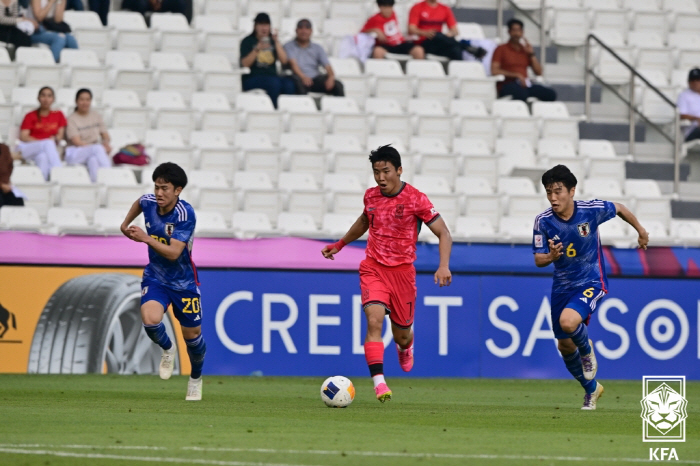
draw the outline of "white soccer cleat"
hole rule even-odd
[[[202,376],[196,379],[189,378],[188,383],[188,388],[187,392],[186,401],[200,401],[202,398]]]
[[[160,364],[159,369],[159,374],[161,379],[165,380],[169,379],[172,375],[174,366],[175,354],[175,349],[174,344],[171,349],[166,351],[164,350],[162,355]]]
[[[587,355],[583,356],[582,354],[581,358],[583,369],[584,378],[587,380],[593,380],[596,375],[598,366],[597,365],[597,360],[595,354],[593,342],[589,338],[589,343],[591,348],[591,352]]]
[[[595,391],[593,393],[584,395],[584,400],[583,405],[581,409],[584,410],[595,410],[597,405],[597,400],[603,395],[604,391],[604,387],[597,381],[597,386]]]

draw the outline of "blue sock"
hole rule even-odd
[[[206,344],[201,333],[198,337],[189,340],[185,339],[188,353],[192,367],[190,376],[193,380],[201,377],[204,359],[206,351]]]
[[[144,324],[144,328],[146,332],[150,339],[166,351],[172,348],[172,343],[167,334],[164,324],[162,322],[158,324],[151,326]]]
[[[572,339],[573,343],[577,346],[581,354],[586,355],[591,354],[591,347],[589,341],[587,326],[581,322],[576,330],[572,333],[567,335]]]
[[[461,45],[466,46],[470,46],[472,41],[463,39],[459,41]]]
[[[576,378],[587,393],[589,394],[594,392],[597,386],[597,382],[594,380],[586,380],[584,376],[582,363],[579,351],[578,350],[573,353],[569,354],[563,356],[564,361],[567,368],[574,378]]]

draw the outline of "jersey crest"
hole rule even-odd
[[[397,204],[395,210],[395,218],[401,218],[403,217],[404,209],[404,205],[402,204]]]
[[[585,222],[585,223],[578,224],[577,227],[579,233],[581,237],[585,237],[589,236],[590,232],[590,226],[589,222]]]
[[[172,236],[172,235],[174,231],[174,223],[166,223],[165,226],[165,231],[168,236]]]

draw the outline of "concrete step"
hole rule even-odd
[[[626,178],[631,179],[650,179],[662,181],[674,181],[674,163],[660,163],[638,162],[626,162]],[[680,167],[680,181],[687,181],[690,171],[690,166],[686,163],[682,163]]]
[[[580,139],[606,139],[612,141],[629,141],[629,125],[620,123],[588,122],[584,121],[579,123],[579,135]],[[635,142],[643,142],[645,139],[645,127],[641,124],[637,124],[635,130]]]
[[[675,219],[691,219],[695,220],[700,219],[700,201],[694,200],[671,200],[671,207],[672,217]]]

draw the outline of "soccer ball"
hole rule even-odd
[[[333,376],[326,379],[323,383],[320,392],[322,401],[329,407],[340,408],[344,408],[350,405],[354,399],[355,391],[353,383],[347,378],[342,376]]]

